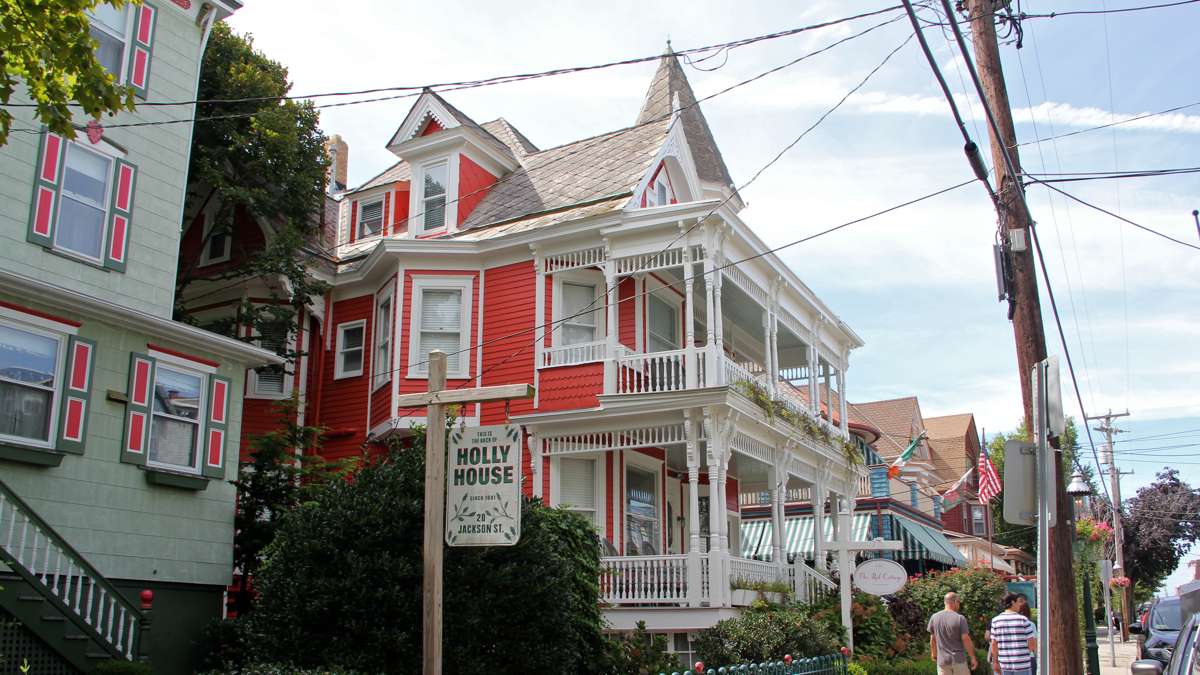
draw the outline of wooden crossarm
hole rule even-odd
[[[448,404],[463,403],[471,403],[517,399],[526,399],[534,397],[535,388],[528,384],[511,384],[472,388],[455,389],[399,395],[396,399],[397,408],[409,408],[426,406],[432,403]]]

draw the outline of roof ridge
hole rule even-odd
[[[663,118],[649,121],[614,130],[600,133],[584,138],[539,150],[533,153],[529,153],[526,157],[531,157],[577,144],[607,136],[613,136],[637,129],[650,126],[654,124],[669,121],[671,118]]]

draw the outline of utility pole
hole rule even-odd
[[[1126,432],[1113,426],[1112,419],[1128,416],[1129,412],[1113,414],[1111,408],[1105,415],[1089,416],[1084,422],[1103,421],[1093,429],[1106,435],[1106,449],[1101,459],[1107,464],[1111,490],[1115,557],[1114,575],[1127,576],[1123,553],[1124,539],[1121,511],[1120,472],[1115,462],[1113,439],[1113,435]],[[1127,587],[1122,589],[1121,620],[1122,641],[1129,640],[1128,627],[1130,619],[1130,604],[1132,596],[1132,589]]]
[[[998,197],[997,205],[1012,269],[1012,318],[1027,429],[1033,431],[1033,402],[1029,372],[1047,356],[1030,234],[1033,223],[1024,199],[1017,140],[1003,74],[995,25],[995,11],[1006,3],[996,0],[969,0],[968,9],[979,78],[989,116],[989,138],[992,151]],[[1078,628],[1079,624],[1072,564],[1074,534],[1066,525],[1066,518],[1060,518],[1049,534],[1049,569],[1039,569],[1039,583],[1049,584],[1051,620],[1050,671],[1058,675],[1082,675],[1082,654]],[[1067,514],[1072,505],[1066,494],[1062,462],[1054,461],[1054,491],[1057,514]],[[948,1],[942,5],[950,13]]]

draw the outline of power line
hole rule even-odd
[[[1038,179],[1032,179],[1037,183],[1042,184],[1046,187],[1059,193],[1083,205],[1106,214],[1121,221],[1134,226],[1155,235],[1192,249],[1200,250],[1200,246],[1181,240],[1148,227],[1088,202],[1048,183]]]
[[[1056,140],[1094,131],[1101,130],[1162,115],[1169,114],[1200,105],[1200,101],[1190,103],[1154,112],[1146,113],[1134,116],[1121,120],[1048,137],[1037,141],[1027,141],[1016,144],[1020,147],[1030,144]]]
[[[1091,10],[1078,10],[1037,14],[1020,14],[1019,19],[1029,19],[1054,18],[1075,15],[1102,15],[1132,12],[1165,8],[1193,4],[1200,2],[1200,0],[1179,0],[1174,2],[1115,9]]]
[[[1035,174],[1026,173],[1027,176],[1039,177],[1044,182],[1059,182],[1065,179],[1060,177],[1077,177],[1081,179],[1098,179],[1166,175],[1181,173],[1191,173],[1200,171],[1200,167],[1177,167],[1169,168],[1116,171],[1112,171],[1042,172]],[[1061,178],[1041,178],[1045,176],[1059,177]]]

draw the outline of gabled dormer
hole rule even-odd
[[[410,167],[411,179],[408,194],[408,235],[416,238],[438,236],[455,232],[498,180],[521,165],[506,145],[435,93],[427,90],[418,99],[388,144],[388,148]]]

